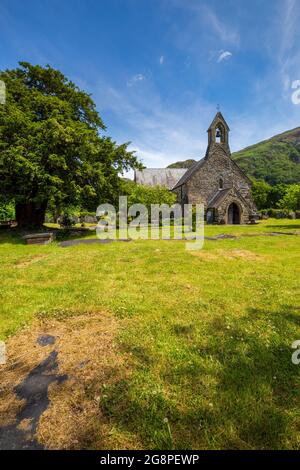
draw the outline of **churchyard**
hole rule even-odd
[[[292,363],[293,341],[300,340],[299,257],[300,220],[269,219],[252,226],[206,226],[203,250],[186,251],[184,240],[149,240],[61,246],[59,239],[47,245],[27,245],[15,229],[0,231],[1,289],[0,338],[5,342],[8,361],[1,369],[0,425],[10,440],[22,447],[27,438],[32,448],[115,449],[299,449],[300,365]],[[43,400],[38,413],[31,410],[27,386],[33,376],[42,378]],[[90,230],[84,239],[95,239],[95,232]]]

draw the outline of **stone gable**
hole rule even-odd
[[[194,165],[178,182],[173,189],[177,196],[178,202],[183,204],[188,203],[203,203],[208,216],[208,222],[217,223],[247,223],[252,217],[256,210],[251,193],[251,183],[249,179],[232,159],[229,144],[229,128],[224,118],[221,113],[217,113],[208,130],[208,145],[205,157]]]

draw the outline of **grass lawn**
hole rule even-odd
[[[52,432],[41,419],[37,437],[48,447],[98,448],[211,449],[300,449],[300,367],[291,363],[292,343],[300,338],[299,251],[300,220],[276,220],[270,219],[255,226],[207,226],[204,235],[211,236],[229,232],[239,236],[234,239],[206,240],[202,251],[185,251],[185,241],[143,240],[96,245],[85,245],[63,248],[56,243],[48,246],[25,246],[17,235],[0,232],[1,289],[0,338],[8,341],[8,351],[14,340],[39,331],[41,321],[59,329],[61,335],[69,336],[64,328],[76,318],[103,318],[107,341],[114,345],[113,353],[106,344],[102,354],[111,357],[87,376],[80,392],[76,396],[76,380],[67,405],[74,422],[81,423],[66,440],[55,440],[55,429],[61,425],[66,416],[57,409]],[[63,401],[58,385],[52,385],[50,397],[54,410],[58,400]],[[295,235],[264,236],[265,232],[287,232]],[[87,411],[77,411],[82,401]]]

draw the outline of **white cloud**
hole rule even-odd
[[[144,81],[146,77],[142,74],[141,73],[134,75],[129,81],[128,79],[127,86],[131,87],[132,86],[136,83],[139,82]]]
[[[217,62],[221,62],[225,60],[228,60],[232,55],[233,54],[229,51],[220,51],[219,56],[217,60]]]
[[[160,56],[159,62],[161,66],[164,62],[164,56],[162,56],[164,55]]]
[[[215,13],[206,5],[203,6],[204,17],[206,21],[213,30],[219,37],[222,41],[233,44],[238,44],[240,39],[239,33],[233,29],[227,24],[223,23]]]

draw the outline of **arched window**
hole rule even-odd
[[[215,133],[215,142],[218,143],[223,143],[224,141],[224,134],[225,134],[223,125],[220,123],[216,126]]]
[[[219,189],[223,189],[224,185],[223,178],[220,178],[219,181]]]

